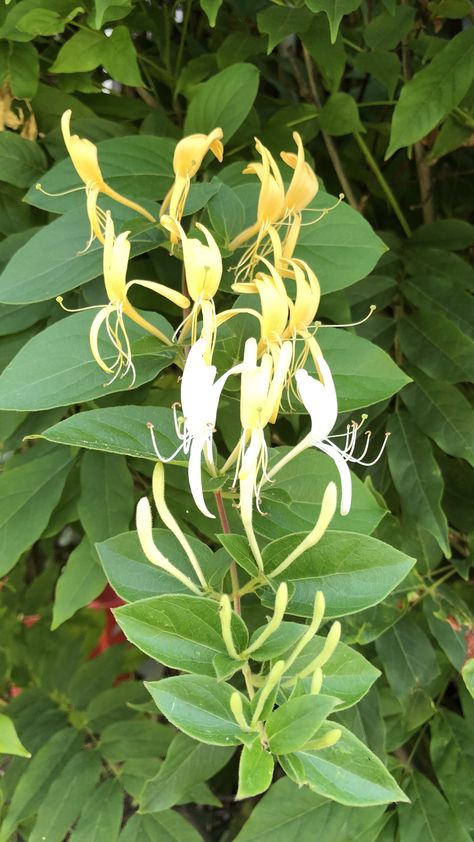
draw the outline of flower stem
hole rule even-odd
[[[232,586],[232,595],[235,612],[240,615],[241,613],[240,593],[239,592],[240,588],[236,563],[233,560],[229,569]],[[214,493],[215,498],[222,529],[225,534],[230,534],[230,528],[221,491],[219,490]]]

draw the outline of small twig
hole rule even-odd
[[[237,567],[235,561],[232,561],[229,570],[232,586],[232,595],[235,612],[240,615],[241,611],[240,590]],[[214,492],[214,494],[221,524],[224,534],[230,534],[230,528],[221,491]]]
[[[372,171],[384,193],[388,202],[392,208],[403,230],[407,237],[411,237],[411,230],[404,214],[395,196],[378,165],[370,150],[359,132],[354,132],[354,137],[365,158],[368,165]]]
[[[321,132],[327,151],[339,180],[346,198],[349,203],[354,209],[358,210],[358,204],[350,183],[344,170],[335,144],[331,136],[322,130]],[[321,110],[321,102],[317,87],[311,58],[306,48],[303,45],[303,54],[311,96],[317,108]]]

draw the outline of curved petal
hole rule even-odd
[[[195,503],[200,512],[207,517],[215,519],[215,515],[210,512],[205,503],[202,488],[201,465],[201,454],[206,442],[204,439],[194,438],[191,445],[189,458],[188,469],[189,486]]]
[[[352,496],[352,483],[350,471],[346,461],[337,447],[330,442],[314,441],[314,446],[324,452],[332,458],[335,463],[339,473],[341,484],[341,494],[340,511],[341,515],[347,515],[350,511]]]
[[[98,337],[101,326],[113,310],[110,306],[106,306],[99,311],[95,317],[90,328],[89,341],[92,354],[95,360],[102,370],[110,374],[114,371],[105,363],[100,354],[98,348]]]

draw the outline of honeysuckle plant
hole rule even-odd
[[[94,835],[113,842],[168,838],[188,842],[239,842],[325,838],[325,842],[412,842],[413,837],[466,842],[474,830],[472,800],[474,623],[469,575],[472,552],[472,412],[467,385],[474,379],[470,205],[473,31],[467,1],[342,3],[209,0],[64,3],[60,0],[9,0],[0,18],[0,842],[88,842]]]
[[[136,507],[136,558],[129,571],[104,564],[109,580],[128,604],[115,610],[116,620],[130,642],[175,674],[145,683],[161,715],[186,736],[212,746],[241,746],[236,799],[259,795],[270,786],[277,763],[293,781],[347,804],[382,804],[407,798],[381,761],[338,721],[337,712],[352,705],[368,691],[376,674],[362,656],[341,642],[341,623],[333,618],[382,600],[411,567],[412,559],[358,534],[329,532],[339,502],[340,513],[350,519],[352,484],[350,464],[363,464],[370,441],[356,457],[358,422],[351,421],[338,433],[338,395],[330,363],[316,338],[325,326],[316,320],[322,291],[317,266],[298,256],[299,233],[338,206],[340,199],[303,224],[302,217],[318,192],[318,178],[307,160],[300,134],[293,133],[298,153],[281,152],[283,163],[293,171],[288,184],[272,153],[257,139],[254,146],[260,159],[241,168],[244,176],[255,174],[260,182],[257,205],[248,215],[257,220],[235,234],[222,253],[208,220],[184,223],[191,184],[209,150],[223,163],[223,129],[185,137],[177,143],[173,158],[173,181],[156,216],[109,188],[100,171],[96,145],[69,133],[70,112],[61,118],[64,141],[74,167],[85,186],[91,232],[103,246],[103,278],[109,301],[90,319],[89,340],[92,357],[103,372],[113,375],[109,388],[120,374],[132,389],[137,381],[141,339],[133,343],[126,329],[125,316],[154,339],[146,354],[168,354],[166,363],[179,390],[179,399],[167,405],[174,421],[166,436],[150,404],[148,420],[135,423],[135,435],[146,440],[146,458],[156,460],[152,482],[153,507],[146,493]],[[314,446],[324,455],[325,486],[305,532],[285,531],[268,544],[260,529],[276,478],[284,490],[284,468]],[[126,281],[131,246],[130,229],[116,233],[117,202],[152,221],[171,260],[181,263],[181,291],[163,277]],[[206,534],[212,546],[221,541],[221,550],[206,558],[203,544],[186,532],[166,490],[167,463],[187,465],[187,525],[193,522],[192,509],[203,519],[221,523]],[[140,313],[131,299],[136,288],[152,292],[182,309],[168,331]],[[307,412],[311,430],[285,453],[274,459],[273,433],[282,417],[288,420]],[[124,574],[133,587],[135,563],[148,568],[149,584],[133,598],[115,579]],[[388,553],[387,563],[398,570],[369,588],[368,571],[380,554]],[[338,678],[339,664],[353,664],[362,677],[357,689]],[[222,440],[221,402],[228,401],[233,415],[240,420]],[[337,535],[350,542],[354,558],[328,552]],[[349,599],[332,580],[335,573],[352,576],[356,585],[349,585]],[[219,294],[224,270],[233,296],[222,306]],[[96,203],[101,193],[116,201],[109,210],[101,210]],[[332,459],[340,476],[340,493],[330,476]],[[357,553],[367,554],[366,568],[358,569]],[[221,351],[232,338],[226,366]],[[105,342],[110,343],[117,357],[109,360]],[[154,508],[163,527],[153,530]],[[243,342],[231,331],[244,325]]]

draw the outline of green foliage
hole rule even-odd
[[[474,116],[474,44],[468,0],[439,0],[429,3],[346,0],[242,0],[188,0],[181,4],[127,0],[9,0],[0,13],[0,617],[1,753],[0,842],[143,842],[149,840],[240,842],[309,842],[321,831],[326,842],[409,842],[420,839],[468,842],[474,830],[471,784],[474,767],[474,608],[469,583],[472,554],[474,317],[473,227],[467,222]],[[309,547],[328,483],[340,483],[337,466],[324,451],[309,447],[271,475],[310,431],[308,413],[293,385],[283,392],[278,421],[266,428],[268,457],[252,522],[254,544],[238,507],[239,467],[230,455],[241,435],[237,374],[224,384],[214,438],[214,465],[202,463],[203,494],[215,521],[197,510],[188,487],[189,454],[181,450],[172,407],[179,400],[184,356],[180,309],[148,287],[130,287],[130,302],[161,338],[124,316],[134,366],[113,379],[91,358],[90,326],[110,299],[103,284],[103,245],[90,237],[91,194],[97,186],[100,211],[112,213],[117,235],[131,232],[128,277],[185,291],[180,249],[158,222],[161,204],[174,184],[175,145],[185,135],[209,133],[221,127],[225,157],[207,153],[184,201],[182,223],[189,237],[201,237],[197,223],[212,230],[225,266],[215,302],[217,312],[266,306],[256,293],[236,297],[232,288],[241,256],[232,241],[257,218],[261,170],[243,173],[249,162],[260,162],[253,138],[269,147],[287,188],[294,173],[278,154],[295,151],[293,132],[299,132],[320,191],[303,209],[294,255],[316,273],[322,297],[311,327],[334,378],[340,416],[331,432],[350,449],[351,423],[368,414],[370,448],[361,464],[352,463],[352,505],[348,516],[337,510],[326,534]],[[169,568],[153,563],[133,520],[138,498],[149,494],[155,456],[149,425],[166,466],[166,495],[150,537]],[[244,313],[219,326],[213,360],[220,374],[242,360],[245,340],[258,334],[260,322]],[[96,144],[100,172],[84,186],[64,146],[59,119],[71,108],[71,132]],[[113,318],[99,336],[98,351],[108,367],[117,357]],[[294,363],[321,379],[300,334],[294,340]],[[284,240],[292,214],[280,220],[277,236]],[[317,592],[324,594],[325,610],[317,626]],[[283,282],[292,301],[297,287],[289,273]],[[272,253],[264,234],[260,248],[268,259]],[[364,450],[362,431],[350,457]],[[379,462],[371,462],[389,435]]]

